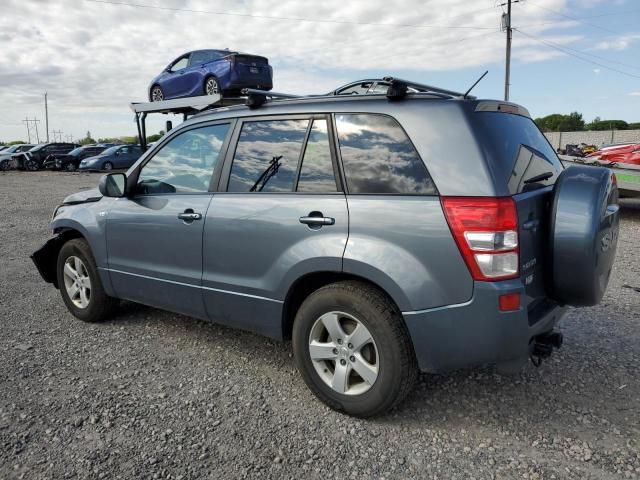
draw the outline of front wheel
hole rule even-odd
[[[69,163],[67,163],[65,167],[65,170],[69,172],[73,172],[76,170],[76,166],[71,162]]]
[[[103,165],[103,170],[110,171],[113,169],[113,164],[110,162],[105,162]]]
[[[308,387],[325,403],[332,408],[359,417],[369,417],[384,413],[402,401],[411,390],[417,376],[417,366],[410,338],[396,306],[380,291],[362,282],[346,281],[328,285],[311,294],[303,303],[296,316],[293,328],[293,349],[297,366]]]
[[[29,159],[24,162],[24,166],[26,170],[31,171],[38,171],[40,167],[37,161],[32,159]]]
[[[0,171],[7,171],[10,169],[10,165],[8,160],[2,160],[4,161],[0,161]]]
[[[57,264],[57,281],[64,302],[70,312],[77,318],[86,322],[99,322],[111,316],[118,304],[117,299],[107,296],[104,290],[98,273],[96,264],[88,243],[83,239],[74,239],[65,243],[59,252]]]
[[[163,101],[164,99],[164,95],[161,87],[157,85],[155,85],[151,90],[150,97],[150,101],[152,102]]]

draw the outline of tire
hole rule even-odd
[[[113,170],[113,164],[110,162],[108,161],[103,164],[102,169],[106,171],[110,171]]]
[[[208,76],[205,80],[203,89],[205,95],[212,95],[221,93],[218,81],[216,77],[212,76]]]
[[[64,302],[70,312],[77,318],[83,321],[92,323],[102,321],[112,316],[118,305],[118,300],[109,296],[104,292],[93,255],[87,242],[83,239],[72,239],[64,244],[59,253],[57,263],[57,281]],[[80,290],[85,290],[84,294],[71,295],[74,290],[73,285],[78,285],[77,280],[81,280],[81,286]],[[72,272],[65,273],[65,266],[67,262],[78,275],[73,276]]]
[[[76,166],[71,162],[70,162],[65,165],[64,169],[69,172],[73,172],[76,170]]]
[[[162,89],[159,85],[155,85],[151,88],[150,97],[150,102],[163,101],[164,99],[164,94]]]
[[[4,161],[0,161],[0,171],[7,171],[10,169],[10,165],[8,160],[2,160]]]
[[[398,309],[383,292],[364,283],[356,281],[344,281],[328,285],[314,292],[305,299],[295,317],[292,336],[294,355],[297,367],[307,385],[316,396],[331,408],[355,416],[364,418],[383,414],[401,402],[412,389],[418,372],[416,360],[411,341]],[[342,334],[342,342],[333,339],[325,327],[325,322],[331,323],[336,318],[341,330],[336,330],[338,339]],[[372,340],[368,343],[362,341],[366,334],[360,335],[360,341],[349,342],[356,339],[354,327],[360,329],[363,325]],[[322,356],[315,353],[316,361],[312,360],[310,347],[312,343],[321,348]],[[343,366],[341,371],[351,372],[345,377],[336,375],[339,361]],[[365,377],[372,379],[373,383],[364,381]],[[362,343],[363,347],[359,349],[356,343]],[[359,371],[368,372],[363,377]],[[332,387],[331,383],[338,385],[337,389]],[[334,358],[326,360],[323,355]]]
[[[37,161],[32,159],[28,159],[24,161],[24,166],[25,170],[32,171],[37,171],[41,168],[40,167]]]
[[[589,166],[571,166],[563,171],[555,183],[551,213],[550,237],[552,296],[562,304],[577,306],[590,306],[598,304],[604,295],[611,273],[617,247],[619,224],[618,190],[613,173],[608,168]]]

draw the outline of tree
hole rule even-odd
[[[558,131],[580,131],[584,129],[585,122],[579,112],[573,112],[568,115],[558,114],[553,114],[543,117],[535,119],[536,124],[545,132]]]
[[[95,144],[96,142],[91,136],[91,135],[90,131],[87,131],[86,135],[87,136],[79,141],[80,145]]]
[[[158,134],[154,134],[147,137],[147,143],[155,142],[159,140],[163,136],[165,132],[162,130],[160,130]]]
[[[628,128],[632,130],[640,129],[640,122],[633,122],[635,123],[630,123],[628,124]]]
[[[592,123],[586,125],[587,130],[596,130],[600,131],[607,130],[625,130],[629,128],[629,124],[625,121],[621,120],[600,120],[598,116]]]

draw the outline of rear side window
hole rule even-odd
[[[535,183],[546,185],[554,184],[563,167],[554,150],[535,124],[530,118],[519,115],[496,112],[475,112],[475,118],[479,124],[479,131],[491,150],[491,154],[487,156],[491,169],[496,177],[507,183],[510,193],[514,194],[527,190],[527,180],[547,172],[553,174],[549,178]]]
[[[311,128],[303,157],[297,189],[298,192],[324,193],[337,192],[337,187],[334,172],[329,141],[327,121],[324,119],[315,119]]]
[[[437,194],[434,184],[413,145],[397,121],[388,116],[372,114],[336,114],[336,122],[342,160],[349,194],[414,194],[433,195]]]
[[[228,188],[228,192],[293,192],[296,178],[298,162],[309,123],[308,118],[300,120],[276,120],[247,122],[243,123],[234,156]]]

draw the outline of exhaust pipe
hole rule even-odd
[[[539,335],[533,338],[530,357],[533,364],[537,367],[539,367],[544,359],[550,356],[554,348],[559,349],[563,343],[563,334],[559,332],[552,332],[554,331]]]

